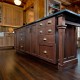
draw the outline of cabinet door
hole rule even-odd
[[[24,51],[25,53],[25,27],[20,29],[20,33],[19,36],[20,34],[19,43],[19,49],[20,51]]]
[[[14,45],[16,50],[19,50],[19,43],[20,33],[19,35],[20,31],[21,30],[15,30],[15,41]]]
[[[2,3],[0,3],[0,24],[2,24]]]
[[[26,52],[29,53],[30,53],[30,49],[31,45],[30,47],[31,37],[31,29],[32,28],[28,27],[26,29]]]
[[[12,26],[13,22],[13,9],[12,5],[11,5],[4,3],[3,4],[3,25],[10,26]]]
[[[39,47],[38,41],[37,28],[37,26],[36,25],[32,25],[31,32],[31,53],[34,55],[38,55],[39,51],[38,53],[39,50],[39,48],[38,45]]]
[[[22,8],[14,7],[13,10],[14,14],[13,15],[14,20],[13,18],[14,21],[13,22],[14,26],[22,26],[23,24],[23,9]]]
[[[12,26],[19,27],[23,25],[23,9],[19,7],[15,6],[5,3],[2,4],[3,6],[2,5],[3,11],[2,15],[3,14],[2,16],[3,18],[3,25],[6,26]]]

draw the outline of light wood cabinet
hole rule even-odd
[[[22,26],[23,24],[23,9],[19,7],[15,6],[13,6],[13,17],[14,21],[13,19],[13,25],[16,26]]]
[[[14,45],[14,33],[4,33],[4,36],[2,37],[0,37],[0,47],[13,47]]]
[[[18,27],[23,25],[23,9],[20,7],[15,6],[10,4],[4,3],[0,3],[0,17],[1,15],[0,20],[1,18],[0,23],[2,26],[7,26]]]
[[[0,1],[0,26],[2,23],[2,5]]]
[[[10,26],[14,25],[13,24],[13,6],[5,3],[3,3],[3,25]]]

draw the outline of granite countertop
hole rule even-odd
[[[67,9],[63,9],[65,10],[62,10],[53,14],[50,15],[40,19],[28,24],[21,26],[23,27],[33,24],[46,19],[49,18],[60,15],[60,14],[64,14],[64,15],[68,16],[68,18],[72,16],[73,18],[74,16],[75,22],[77,18],[77,21],[80,20],[80,15],[74,12]],[[79,24],[80,22],[80,21],[78,22]],[[19,29],[18,27],[17,29]],[[76,18],[76,19],[75,20],[75,18]],[[20,28],[21,28],[21,27],[20,26]],[[15,28],[15,30],[16,30],[16,29]]]

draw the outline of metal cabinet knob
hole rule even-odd
[[[47,51],[45,49],[44,54],[47,54]]]
[[[23,48],[23,46],[20,47]]]
[[[43,33],[42,29],[40,32],[41,33]]]
[[[21,39],[22,41],[22,38]]]
[[[50,28],[48,31],[49,33],[53,31],[51,30]]]
[[[42,39],[45,41],[48,39],[46,38]]]
[[[40,23],[40,27],[41,26],[44,24]]]
[[[48,24],[51,24],[53,22],[50,20],[49,19]]]

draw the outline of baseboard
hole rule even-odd
[[[14,49],[14,46],[3,46],[5,47],[0,47],[0,50],[5,50],[10,49]]]

